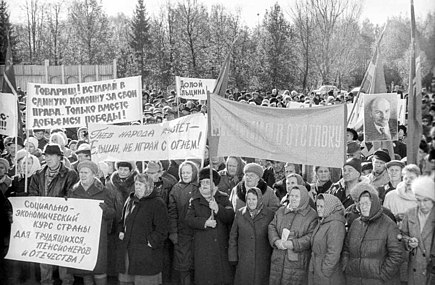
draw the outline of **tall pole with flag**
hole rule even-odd
[[[416,56],[417,52],[416,31],[414,8],[414,1],[411,0],[411,46],[410,71],[408,97],[408,129],[407,152],[407,163],[418,164],[417,155],[422,134],[421,92],[421,74],[419,61],[420,57]]]

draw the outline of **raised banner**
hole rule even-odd
[[[182,117],[178,119],[164,122],[159,124],[143,125],[121,126],[93,124],[89,125],[89,136],[91,147],[91,156],[93,161],[114,161],[125,160],[129,161],[146,160],[192,159],[203,159],[207,135],[206,131],[207,121],[206,117],[201,113],[191,115]]]
[[[18,119],[17,114],[18,111],[17,106],[17,99],[14,94],[4,93],[0,93],[0,102],[1,100],[0,109],[0,135],[9,136],[17,136],[17,123]]]
[[[13,197],[9,199],[13,208],[12,224],[9,249],[5,258],[9,259],[30,262],[49,264],[86,270],[94,270],[97,260],[102,217],[102,210],[98,205],[103,201],[82,199],[69,199],[49,197]]]
[[[231,101],[212,94],[211,99],[211,132],[210,149],[212,156],[233,156],[252,157],[281,161],[311,165],[342,168],[345,156],[346,104],[313,108],[301,108],[291,109],[262,107]]]
[[[27,116],[27,124],[30,129],[51,128],[63,127],[61,128],[86,126],[92,123],[99,123],[103,124],[128,122],[142,119],[142,99],[141,76],[93,82],[70,84],[54,84],[28,83]]]
[[[382,94],[364,94],[363,98],[364,108],[364,135],[365,141],[393,141],[398,139],[398,99],[396,94],[392,93],[384,93]]]
[[[207,100],[207,91],[213,92],[214,88],[216,84],[216,79],[211,79],[189,78],[176,76],[176,86],[177,96],[185,99],[202,100]]]

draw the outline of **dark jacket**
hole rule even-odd
[[[269,283],[270,261],[272,250],[268,240],[268,225],[273,220],[274,212],[266,207],[263,207],[259,213],[252,219],[246,206],[237,211],[235,217],[230,234],[229,245],[229,261],[237,261],[237,266],[234,285],[243,284],[261,285]]]
[[[121,247],[118,253],[117,259],[118,271],[132,275],[155,275],[162,272],[163,260],[163,252],[162,254],[163,243],[167,236],[167,228],[168,222],[166,206],[162,198],[158,196],[157,192],[155,188],[149,196],[138,199],[132,192],[124,205],[123,215],[120,227],[124,233],[124,238],[121,243]],[[128,254],[129,267],[127,273],[125,266],[125,255]],[[126,208],[134,205],[132,212],[126,216]]]
[[[204,227],[207,219],[211,216],[211,212],[209,204],[199,191],[195,193],[190,202],[186,217],[186,222],[194,231],[194,253],[195,283],[203,285],[210,284],[215,284],[230,283],[233,281],[231,268],[228,259],[228,250],[229,228],[233,221],[234,215],[234,211],[228,199],[228,195],[219,191],[215,194],[214,198],[219,206],[218,214],[213,215],[217,223],[216,228]]]
[[[263,197],[263,201],[264,205],[274,211],[278,209],[280,201],[279,201],[277,196],[275,195],[273,190],[269,187],[263,179],[260,179],[256,187],[260,189],[262,193]],[[230,196],[230,201],[235,211],[238,210],[246,205],[246,190],[245,183],[242,179],[232,190]]]
[[[105,205],[102,214],[102,219],[99,242],[97,262],[93,272],[87,271],[83,271],[73,270],[73,273],[78,274],[84,275],[95,274],[103,274],[107,272],[107,238],[108,228],[111,224],[111,222],[115,215],[114,203],[114,199],[100,181],[99,179],[95,179],[93,184],[86,190],[85,190],[80,182],[75,184],[70,191],[68,196],[71,198],[88,199],[99,200],[103,200]]]
[[[29,195],[32,196],[62,197],[66,197],[68,194],[68,192],[78,180],[77,172],[68,168],[61,161],[61,165],[58,174],[56,175],[48,186],[48,190],[45,194],[45,189],[46,173],[49,166],[46,166],[32,175],[32,176],[29,188]]]
[[[375,284],[397,284],[399,281],[399,267],[402,261],[403,252],[404,248],[398,238],[399,230],[396,224],[383,213],[379,199],[376,195],[372,195],[372,201],[369,218],[360,217],[353,222],[346,237],[343,249],[343,261],[345,268],[346,284]]]

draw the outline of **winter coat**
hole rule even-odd
[[[411,191],[405,191],[406,187],[404,182],[400,182],[395,190],[390,191],[386,194],[383,206],[391,210],[391,212],[395,215],[404,213],[410,209],[416,207],[417,205],[416,199],[414,193]]]
[[[370,173],[368,176],[371,185],[372,185],[376,188],[382,187],[387,184],[390,180],[387,170],[386,169],[379,175],[375,175],[374,172]]]
[[[30,182],[29,189],[29,196],[64,197],[68,196],[68,192],[78,180],[78,176],[76,172],[68,168],[61,162],[61,165],[58,174],[56,175],[48,186],[48,190],[45,194],[45,186],[46,174],[48,166],[43,167],[42,169],[33,174]]]
[[[425,284],[430,284],[430,274],[427,270],[427,266],[430,261],[430,253],[433,246],[432,241],[435,229],[435,206],[432,210],[423,228],[423,231],[420,231],[420,223],[418,217],[418,207],[410,209],[406,213],[402,225],[402,232],[404,236],[412,237],[416,237],[419,243],[418,247],[414,249],[410,248],[405,244],[406,248],[410,251],[408,269],[408,284],[412,285]]]
[[[351,205],[355,203],[354,202],[350,194],[351,190],[346,188],[346,185],[343,179],[340,179],[339,181],[333,184],[332,185],[330,189],[325,193],[330,194],[331,194],[339,198],[345,208],[347,208]],[[365,176],[361,176],[358,180],[358,183],[362,182],[367,183],[369,183],[369,179]],[[345,193],[348,192],[348,194]]]
[[[267,207],[263,207],[259,213],[252,219],[249,212],[245,206],[237,211],[235,217],[231,230],[229,244],[229,261],[237,261],[237,266],[234,283],[235,285],[242,284],[262,285],[268,283],[270,270],[270,260],[272,249],[268,240],[268,225],[273,220],[274,212]]]
[[[114,198],[103,185],[100,180],[95,178],[93,183],[86,191],[80,182],[76,183],[72,188],[69,193],[68,197],[73,198],[86,199],[99,200],[103,200],[105,205],[102,214],[102,218],[98,251],[97,262],[93,272],[80,270],[73,270],[73,273],[82,275],[99,274],[103,274],[107,272],[107,239],[108,227],[111,223],[115,215],[115,207]]]
[[[190,202],[185,221],[194,231],[194,254],[195,284],[200,285],[230,283],[233,281],[231,268],[228,259],[228,250],[229,228],[233,221],[234,217],[234,211],[228,199],[228,195],[219,191],[215,194],[214,198],[219,207],[218,213],[214,215],[217,224],[215,228],[205,227],[206,220],[210,218],[211,212],[208,201],[197,191],[192,198]]]
[[[150,195],[139,199],[132,192],[126,201],[123,211],[122,220],[120,224],[120,228],[124,234],[124,238],[121,242],[117,257],[117,268],[119,273],[126,273],[130,275],[144,275],[146,276],[155,275],[162,272],[163,262],[163,252],[162,254],[163,243],[167,236],[167,230],[168,220],[166,206],[162,198],[159,196],[155,188]],[[129,264],[128,271],[126,271],[125,263],[126,253],[128,257]],[[127,208],[133,206],[133,210],[126,216]]]
[[[336,285],[344,284],[344,276],[341,265],[340,260],[343,245],[346,232],[345,227],[344,208],[339,199],[332,195],[324,194],[325,207],[324,216],[320,220],[313,232],[311,239],[311,256],[309,268],[309,284],[329,285]],[[326,212],[328,208],[328,214]]]
[[[280,202],[272,189],[268,186],[264,180],[260,179],[256,187],[262,191],[264,206],[269,208],[274,211],[278,209]],[[235,211],[237,211],[242,207],[246,206],[246,199],[245,201],[246,191],[245,183],[242,179],[232,190],[230,196],[230,201]]]
[[[4,179],[1,183],[0,181],[0,192],[2,192],[2,194],[6,196],[6,191],[7,193],[8,189],[12,184],[12,179],[6,174],[5,173]]]
[[[352,205],[348,207],[345,211],[346,226],[347,230],[349,229],[351,225],[360,215],[359,208],[358,210],[357,204],[352,204]],[[384,214],[390,218],[394,223],[397,223],[397,221],[395,217],[389,209],[385,207],[382,207],[383,213]]]
[[[229,158],[234,158],[237,162],[237,166],[236,173],[234,177],[229,175],[226,168],[223,170],[219,171],[219,173],[221,177],[220,181],[218,185],[218,190],[222,192],[226,193],[229,195],[234,187],[243,179],[243,170],[245,163],[240,157],[228,157],[225,165],[227,168],[227,163]]]
[[[346,284],[365,284],[369,285],[384,284],[398,284],[399,280],[399,268],[402,261],[404,247],[398,239],[399,230],[396,224],[382,212],[382,210],[379,199],[376,194],[371,196],[372,202],[369,217],[360,217],[353,222],[346,237],[343,249],[343,263],[345,267]]]
[[[308,193],[305,188],[306,201],[302,210],[292,211],[286,206],[279,208],[275,214],[274,218],[269,225],[268,232],[269,241],[273,249],[271,260],[270,280],[269,285],[282,284],[307,284],[307,275],[310,256],[311,238],[313,231],[317,224],[317,212],[309,206],[308,199],[309,201]],[[297,261],[292,261],[288,258],[289,250],[281,250],[276,247],[275,242],[281,238],[284,228],[290,229],[291,239],[293,242],[293,251],[297,256]]]

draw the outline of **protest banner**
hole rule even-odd
[[[91,147],[91,156],[93,161],[114,161],[125,160],[129,161],[148,160],[189,159],[202,159],[204,155],[204,151],[206,142],[206,130],[207,122],[206,117],[201,113],[191,115],[182,117],[178,119],[164,122],[159,124],[143,125],[119,126],[95,124],[89,125],[89,136]]]
[[[216,84],[216,79],[211,79],[189,78],[176,76],[176,88],[177,96],[185,99],[202,100],[207,100],[207,91],[213,92],[214,88]]]
[[[0,98],[1,102],[0,107],[0,135],[11,136],[17,136],[17,123],[16,123],[18,119],[17,114],[17,98],[14,94],[4,93],[0,93]]]
[[[218,96],[212,95],[211,100],[211,129],[210,150],[213,156],[233,156],[251,157],[304,164],[331,167],[342,167],[345,156],[346,104],[322,107],[286,109],[260,107],[227,100]]]
[[[393,93],[386,93],[382,94],[363,94],[364,110],[364,135],[365,141],[388,141],[397,140],[398,130],[398,122],[397,118],[398,104],[397,95]]]
[[[97,200],[77,199],[69,198],[69,199],[49,197],[11,197],[10,201],[13,209],[13,221],[11,231],[9,250],[6,256],[7,259],[48,264],[87,270],[94,270],[97,260],[102,217],[102,209],[98,206],[102,201]]]
[[[69,84],[52,84],[28,83],[27,118],[27,124],[30,129],[40,128],[75,127],[86,126],[91,123],[117,123],[134,121],[142,119],[142,101],[141,76],[85,83]]]

